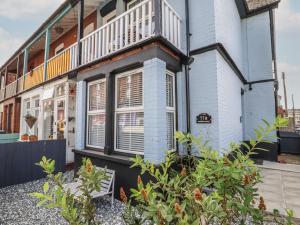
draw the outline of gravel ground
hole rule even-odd
[[[54,209],[48,210],[50,209],[38,208],[36,206],[37,200],[28,194],[36,191],[40,191],[45,179],[39,180],[23,184],[7,187],[0,189],[0,225],[67,225],[63,218],[59,215],[58,211]],[[97,216],[101,221],[105,225],[125,225],[121,217],[122,211],[124,207],[121,202],[115,200],[115,203],[113,209],[111,207],[110,198],[99,198],[96,203],[97,203]],[[66,173],[67,179],[71,180],[73,176],[72,172]]]

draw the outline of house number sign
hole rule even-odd
[[[202,113],[196,117],[196,122],[199,123],[205,123],[209,124],[212,123],[212,119],[210,115],[206,113]]]

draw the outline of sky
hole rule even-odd
[[[0,66],[4,63],[27,39],[51,14],[64,0],[1,0],[0,9]],[[280,82],[279,94],[283,96],[283,92],[281,75],[282,71],[286,73],[286,80],[288,96],[288,101],[289,109],[292,105],[291,97],[294,93],[295,107],[300,108],[300,0],[281,0],[279,7],[276,11],[276,36],[279,78]]]

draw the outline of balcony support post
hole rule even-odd
[[[78,10],[78,23],[77,44],[77,63],[78,65],[76,66],[80,66],[81,64],[81,55],[82,51],[81,44],[81,40],[83,37],[83,32],[84,26],[83,28],[84,14],[84,0],[80,0]]]
[[[23,74],[24,76],[27,72],[28,62],[28,50],[27,47],[24,51],[24,57],[23,70]]]
[[[47,79],[47,67],[49,56],[50,45],[51,39],[51,34],[50,29],[49,27],[46,31],[45,49],[44,60],[44,74],[43,78],[45,82]]]
[[[4,86],[4,99],[6,99],[6,90],[7,82],[8,78],[7,80],[8,74],[8,68],[6,65],[5,71]]]
[[[154,11],[155,17],[154,16],[155,31],[154,29],[155,36],[161,36],[162,34],[162,0],[153,0],[154,6]]]

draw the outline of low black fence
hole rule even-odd
[[[281,153],[292,154],[300,154],[300,135],[296,133],[290,132],[280,132],[280,147]]]
[[[66,154],[66,140],[46,140],[48,141],[26,142],[21,142],[6,144],[0,144],[0,188],[3,187],[27,182],[31,181],[45,177],[45,174],[39,166],[35,165],[35,163],[39,162],[43,155],[56,161],[56,171],[65,172]]]

